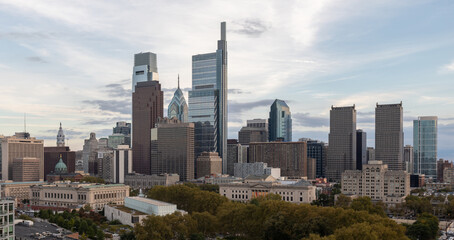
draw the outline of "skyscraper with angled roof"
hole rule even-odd
[[[173,118],[173,117],[177,119],[181,122],[188,122],[188,107],[182,91],[180,88],[179,79],[179,75],[178,78],[178,86],[170,103],[168,107],[168,119]]]

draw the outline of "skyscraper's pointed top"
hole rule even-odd
[[[179,75],[178,73],[178,90],[180,88],[180,84]]]

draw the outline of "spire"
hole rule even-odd
[[[178,90],[180,88],[180,84],[179,73],[178,76]]]
[[[64,133],[62,129],[62,125],[60,121],[60,125],[57,136],[57,146],[60,147],[64,147],[65,145],[65,137]]]

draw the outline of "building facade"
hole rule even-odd
[[[235,163],[234,166],[234,177],[239,178],[246,178],[249,176],[254,175],[256,176],[269,175],[276,179],[280,178],[281,176],[280,168],[276,168],[268,167],[267,163],[259,162],[256,162],[252,163]]]
[[[227,174],[230,175],[234,175],[234,164],[237,163],[242,163],[247,162],[248,152],[248,146],[244,146],[241,144],[235,139],[230,139],[228,140],[227,151]]]
[[[267,119],[254,119],[252,120],[247,120],[247,125],[248,126],[242,127],[238,133],[238,137],[239,143],[243,145],[247,145],[251,142],[267,142],[268,140],[269,135],[268,130],[269,125]]]
[[[356,165],[356,169],[358,170],[362,170],[362,166],[363,164],[367,164],[367,133],[360,129],[359,128],[356,132],[356,161],[357,161]]]
[[[213,151],[218,152],[220,157],[225,161],[223,164],[223,171],[227,172],[227,127],[228,123],[227,118],[228,91],[227,86],[227,52],[226,29],[226,22],[221,22],[221,38],[218,42],[218,46],[217,51],[213,53],[201,54],[192,56],[192,89],[189,93],[189,122],[196,122],[196,151],[196,158],[204,151]],[[203,148],[207,146],[211,149],[199,149],[199,147]],[[199,143],[199,141],[204,141],[204,143]]]
[[[222,172],[222,160],[216,152],[203,152],[197,159],[197,178],[198,178],[215,174],[221,174]]]
[[[137,82],[135,92],[133,92],[133,107],[132,128],[133,132],[132,134],[133,164],[133,170],[138,173],[147,174],[151,174],[151,129],[155,127],[158,119],[163,117],[163,91],[161,91],[161,84],[157,81],[147,81],[143,82]]]
[[[1,191],[1,198],[14,198],[15,200],[16,206],[21,205],[23,200],[30,200],[30,192],[31,194],[30,186],[44,184],[47,183],[42,181],[32,182],[14,182],[10,180],[3,182],[0,183]]]
[[[154,81],[159,81],[159,78],[157,64],[157,54],[150,52],[146,52],[144,53],[139,53],[134,55],[134,62],[132,80],[132,91],[134,94],[136,86],[139,82]]]
[[[372,147],[367,147],[367,162],[371,161],[375,161],[375,149]]]
[[[405,145],[404,148],[404,155],[405,169],[408,173],[413,174],[414,172],[414,148],[410,145]]]
[[[269,119],[268,118],[269,126],[269,141],[276,141],[280,139],[286,142],[292,142],[292,122],[290,109],[288,105],[282,100],[276,99],[273,103],[270,108]]]
[[[441,159],[440,158],[437,162],[437,181],[442,182],[444,182],[444,169],[450,168],[450,169],[454,168],[454,166],[452,162],[447,160]]]
[[[47,175],[51,173],[54,169],[55,166],[58,162],[61,155],[62,161],[66,164],[68,172],[69,173],[74,173],[76,169],[75,170],[76,160],[76,154],[75,152],[70,150],[71,149],[67,146],[63,146],[59,147],[44,147],[44,180],[47,180]]]
[[[177,174],[166,174],[168,173],[161,174],[143,175],[145,174],[130,173],[125,176],[125,184],[129,186],[133,189],[150,189],[155,186],[170,186],[175,184],[180,181],[180,176]]]
[[[15,225],[14,221],[15,217],[15,212],[14,201],[8,200],[0,200],[0,222],[1,226],[0,231],[0,239],[3,240],[14,240],[15,238]]]
[[[249,162],[253,163],[258,162],[263,162],[268,164],[268,166],[275,168],[281,168],[281,176],[294,177],[307,177],[308,162],[307,159],[307,142],[266,142],[264,143],[250,143],[249,148]]]
[[[13,181],[16,182],[21,182],[38,181],[40,180],[39,175],[39,171],[40,159],[36,158],[24,157],[19,157],[21,158],[16,158],[14,159],[13,168]]]
[[[405,164],[403,160],[404,135],[403,130],[403,111],[402,102],[398,104],[386,104],[382,105],[376,104],[375,115],[375,148],[376,160],[383,161],[384,164],[387,164],[390,170],[405,170]]]
[[[82,159],[83,163],[83,170],[86,174],[87,173],[94,175],[97,170],[97,166],[96,162],[97,158],[97,153],[99,148],[98,145],[98,140],[96,139],[96,135],[93,131],[90,135],[89,139],[85,139],[83,147]]]
[[[315,174],[316,178],[325,177],[327,149],[327,147],[325,143],[317,140],[305,139],[299,139],[299,141],[305,141],[307,144],[307,155],[308,159],[310,158],[314,158],[316,162],[315,164],[316,168],[315,170]]]
[[[60,125],[57,136],[57,147],[64,147],[65,145],[65,136],[63,131],[61,122],[60,121]]]
[[[413,136],[414,158],[414,169],[415,173],[425,174],[426,178],[431,178],[436,179],[437,175],[437,137],[438,117],[434,116],[427,116],[423,117],[418,117],[418,120],[413,120]]]
[[[168,111],[168,115],[167,113],[168,118],[175,118],[184,123],[184,122],[188,122],[188,107],[182,91],[180,88],[180,84],[179,77],[178,75],[178,86],[170,103],[169,102]]]
[[[356,110],[354,104],[353,106],[343,107],[331,107],[330,116],[330,125],[329,142],[326,169],[326,176],[329,180],[336,181],[341,181],[341,174],[346,170],[353,170],[357,169],[356,150]]]
[[[346,195],[366,196],[369,197],[374,201],[382,201],[386,203],[402,203],[406,196],[410,195],[410,174],[404,171],[388,170],[388,166],[381,161],[372,161],[363,166],[363,170],[347,170],[342,175],[342,193]]]

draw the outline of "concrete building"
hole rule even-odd
[[[167,173],[156,175],[158,174],[148,175],[134,173],[130,173],[126,175],[125,176],[125,181],[124,183],[129,186],[133,189],[150,189],[155,186],[170,186],[175,184],[180,181],[180,176],[177,174],[167,174]]]
[[[385,203],[402,203],[406,196],[410,195],[410,174],[402,170],[398,171],[394,170],[388,170],[388,166],[381,161],[372,161],[363,166],[363,170],[346,170],[342,175],[342,193],[346,195],[366,196],[371,198],[374,201],[382,201]]]
[[[237,163],[242,163],[247,162],[248,152],[248,147],[249,146],[240,144],[236,139],[230,139],[228,140],[227,149],[227,174],[230,175],[234,175],[234,164]]]
[[[23,204],[22,201],[25,200],[30,200],[30,192],[31,194],[30,186],[44,184],[47,183],[42,181],[32,182],[14,182],[10,180],[3,182],[0,183],[1,194],[1,198],[11,198],[15,199],[16,206],[19,206]]]
[[[30,134],[25,132],[26,133],[16,133],[14,136],[1,138],[1,151],[0,162],[1,166],[2,180],[13,180],[13,171],[14,159],[19,158],[26,157],[30,157],[39,159],[39,178],[40,180],[44,179],[44,149],[43,145],[45,141],[30,137]]]
[[[83,171],[92,175],[94,175],[97,170],[96,157],[97,159],[97,153],[99,149],[98,145],[98,141],[96,138],[96,134],[92,132],[90,135],[89,139],[85,139],[83,147],[82,162],[83,160]]]
[[[40,159],[36,158],[24,157],[19,157],[21,158],[16,158],[14,159],[13,168],[13,181],[16,182],[20,182],[39,181],[40,179],[39,166],[40,168]]]
[[[454,187],[454,168],[444,168],[443,171],[443,182],[446,183],[452,184]]]
[[[151,129],[151,174],[176,173],[179,175],[182,181],[186,181],[194,178],[194,123],[182,123],[178,120],[174,118],[172,119],[164,118],[157,121],[156,128]]]
[[[0,240],[14,240],[15,238],[15,224],[14,226],[15,212],[14,201],[10,200],[0,200],[0,223],[2,227],[0,230]]]
[[[403,128],[403,111],[402,102],[398,104],[386,104],[382,105],[376,104],[375,115],[375,149],[376,159],[381,161],[385,164],[387,164],[390,170],[405,170],[405,164],[403,158],[404,137]]]
[[[68,173],[74,173],[76,169],[76,154],[73,150],[72,152],[69,147],[65,146],[60,146],[62,147],[44,147],[44,180],[47,180],[47,175],[51,173],[54,169],[55,165],[59,162],[61,155],[62,161],[66,164]]]
[[[236,177],[228,175],[218,174],[214,175],[212,175],[203,177],[190,181],[191,183],[200,184],[212,184],[217,185],[227,183],[238,182],[242,182],[243,180],[243,178]]]
[[[216,51],[211,53],[192,55],[192,89],[189,93],[189,122],[195,123],[195,159],[204,151],[218,152],[220,157],[225,161],[223,164],[223,173],[227,172],[227,147],[228,123],[227,118],[228,110],[228,75],[226,29],[226,23],[221,21],[221,38],[218,42]]]
[[[330,124],[329,143],[326,168],[326,177],[332,181],[341,181],[341,174],[346,170],[353,170],[357,169],[356,152],[356,110],[354,104],[353,106],[343,107],[331,107],[330,116]]]
[[[197,159],[197,178],[206,176],[214,174],[221,174],[222,172],[222,160],[216,152],[203,152]]]
[[[249,162],[253,163],[258,162],[263,162],[268,164],[268,166],[275,168],[281,168],[281,176],[294,177],[307,177],[308,162],[307,159],[307,142],[266,142],[264,143],[250,143],[249,150]]]
[[[268,167],[267,163],[261,162],[257,162],[253,163],[235,163],[234,166],[234,177],[241,178],[245,178],[251,175],[259,176],[264,175],[269,175],[276,179],[280,178],[281,176],[280,170],[281,169],[277,168]]]
[[[434,116],[425,116],[423,117],[418,117],[418,120],[413,120],[413,136],[414,158],[414,169],[415,173],[425,174],[426,178],[431,178],[435,180],[437,176],[437,149],[438,121],[438,117]]]
[[[64,209],[74,209],[82,207],[88,204],[97,211],[99,211],[103,209],[106,204],[124,204],[124,198],[129,196],[129,186],[122,184],[110,184],[106,185],[102,184],[92,184],[76,183],[64,182],[60,183],[37,185],[31,186],[31,200],[30,202],[33,209],[45,208]]]
[[[441,159],[440,158],[437,162],[437,181],[442,182],[444,182],[444,169],[450,168],[454,168],[454,166],[452,162],[447,160]]]
[[[147,174],[151,174],[151,129],[155,127],[158,119],[163,117],[163,92],[160,83],[157,81],[147,81],[143,82],[138,82],[133,93],[132,130],[133,167],[133,170],[138,173]]]
[[[410,145],[405,145],[404,148],[404,157],[405,169],[408,173],[413,174],[414,172],[414,148]]]
[[[128,145],[118,145],[117,148],[108,151],[98,152],[98,165],[101,167],[98,167],[98,176],[102,178],[109,183],[124,183],[124,179],[127,174],[132,172],[132,151]]]
[[[267,195],[271,193],[280,195],[283,201],[294,203],[310,203],[316,199],[316,187],[305,180],[293,181],[278,181],[272,177],[260,176],[249,176],[244,183],[237,183],[219,184],[219,193],[224,196],[233,201],[247,202],[254,198]]]
[[[292,122],[290,109],[288,105],[282,100],[276,99],[273,103],[270,108],[269,119],[268,118],[269,126],[269,140],[270,142],[279,140],[280,139],[285,142],[292,142]]]
[[[356,131],[356,161],[357,161],[356,165],[356,169],[358,170],[362,170],[362,165],[367,164],[367,134],[363,130],[359,129],[357,130]]]
[[[247,145],[251,142],[267,142],[268,140],[269,135],[268,130],[269,124],[267,119],[255,119],[251,120],[247,120],[247,126],[241,128],[239,132],[238,133],[239,143],[243,145]]]
[[[180,88],[180,84],[179,75],[178,76],[178,86],[170,103],[169,104],[168,109],[168,113],[167,115],[169,119],[174,118],[178,119],[181,122],[188,122],[188,107],[182,91]]]

